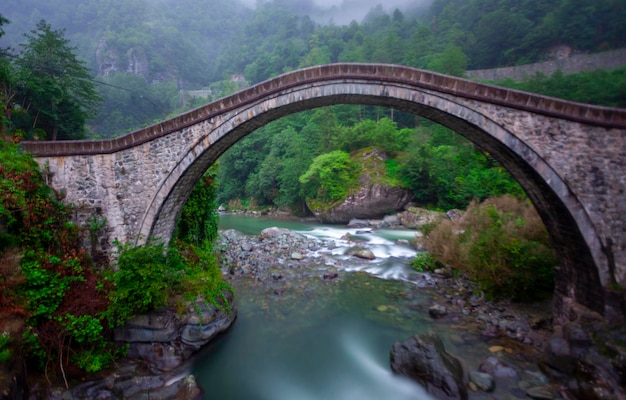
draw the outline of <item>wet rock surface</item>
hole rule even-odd
[[[388,156],[382,151],[374,147],[358,155],[358,164],[363,165],[368,165],[359,176],[359,187],[351,192],[343,202],[328,209],[318,208],[309,203],[308,206],[319,220],[328,223],[347,223],[354,218],[378,218],[385,215],[390,211],[402,210],[413,196],[409,190],[382,182],[387,182],[391,180],[381,178],[378,173]]]
[[[435,333],[416,335],[403,342],[397,342],[392,345],[390,356],[391,371],[410,378],[421,384],[431,395],[438,399],[457,399],[464,400],[468,398],[465,373],[460,361],[445,350],[441,339]]]

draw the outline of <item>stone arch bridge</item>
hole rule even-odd
[[[464,136],[498,160],[521,184],[538,210],[549,232],[560,260],[557,276],[555,316],[563,321],[578,318],[581,310],[615,321],[624,320],[626,273],[626,110],[585,105],[498,87],[402,66],[367,64],[332,64],[303,69],[288,73],[160,123],[112,140],[39,142],[25,142],[22,147],[32,154],[49,178],[50,185],[81,210],[106,216],[106,245],[113,241],[142,243],[149,237],[170,238],[178,215],[192,188],[211,164],[225,151],[244,136],[271,121],[295,112],[340,103],[379,105],[413,113],[444,125]]]

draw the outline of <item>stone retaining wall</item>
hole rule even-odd
[[[510,67],[466,71],[466,76],[472,79],[491,81],[499,81],[507,79],[511,79],[515,81],[524,81],[538,73],[541,73],[546,76],[550,76],[559,70],[566,74],[570,74],[599,69],[610,70],[626,66],[626,48],[591,54],[575,54],[560,58],[544,62]]]

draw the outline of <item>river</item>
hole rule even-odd
[[[253,280],[241,280],[234,283],[239,317],[227,333],[208,346],[195,361],[193,371],[199,385],[205,389],[205,399],[260,400],[377,400],[392,399],[397,400],[430,399],[424,390],[414,383],[392,374],[389,365],[389,351],[394,341],[402,341],[415,334],[435,330],[441,337],[450,353],[462,355],[473,366],[489,355],[488,345],[475,333],[450,321],[433,320],[428,315],[428,302],[432,293],[420,288],[412,281],[414,272],[405,264],[416,253],[411,247],[396,244],[396,239],[411,239],[417,232],[408,230],[378,230],[356,234],[356,230],[320,224],[231,215],[221,215],[220,229],[235,229],[254,236],[265,228],[273,226],[286,228],[303,234],[336,241],[336,247],[330,250],[338,268],[346,268],[350,273],[330,284],[318,278],[303,277],[301,283],[278,295],[269,292]],[[343,263],[348,257],[343,255],[346,245],[339,239],[348,232],[367,242],[376,256],[376,260]],[[508,396],[509,388],[505,384],[491,394]]]

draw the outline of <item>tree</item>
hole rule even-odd
[[[10,104],[16,93],[15,89],[13,73],[13,69],[7,56],[8,50],[0,48],[0,136],[4,136],[5,132],[9,123],[9,119],[11,114],[11,109]],[[9,21],[0,14],[0,39],[4,34],[3,25],[8,23]]]
[[[48,139],[80,139],[85,137],[85,121],[94,114],[100,98],[88,70],[74,53],[75,48],[69,46],[69,41],[64,38],[64,30],[54,30],[42,19],[30,34],[24,34],[27,39],[17,60],[19,72],[19,83],[21,87],[20,100],[23,108],[29,111],[29,118],[22,122],[24,126],[16,127],[32,133],[37,128],[44,131]]]
[[[298,178],[303,186],[304,192],[308,200],[319,200],[324,203],[331,203],[344,199],[356,180],[354,176],[355,170],[355,165],[350,159],[350,154],[340,150],[336,150],[329,153],[322,154],[314,159],[306,172]]]
[[[467,68],[468,62],[468,58],[459,47],[452,45],[448,45],[442,53],[436,53],[426,67],[431,70],[454,76],[462,76]]]

